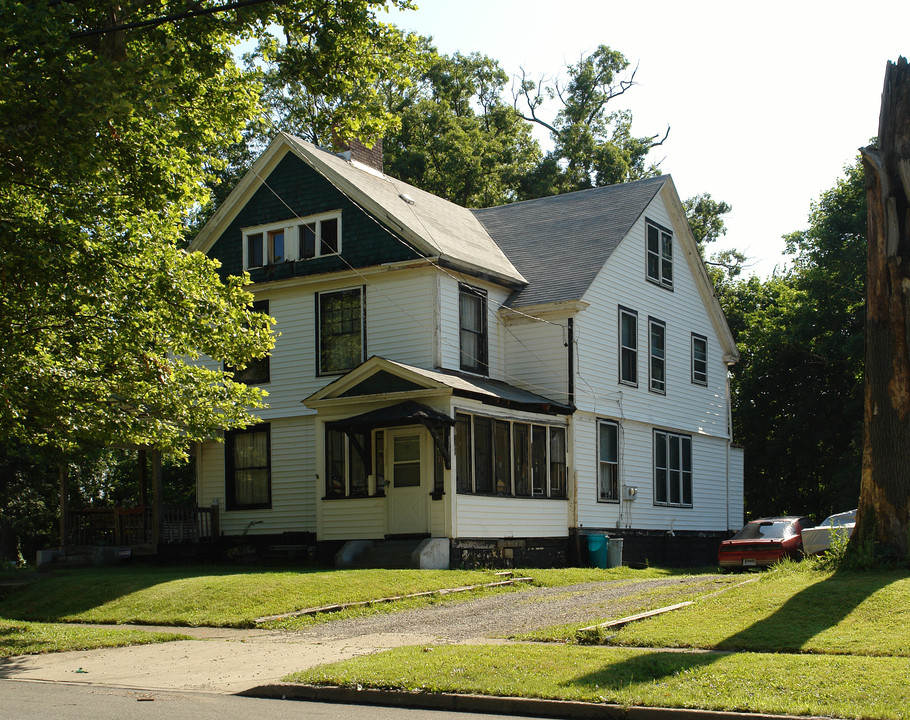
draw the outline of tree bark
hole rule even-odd
[[[882,99],[878,144],[861,150],[865,167],[868,210],[864,434],[862,475],[857,524],[851,550],[874,547],[877,556],[907,560],[910,537],[910,297],[910,129],[910,67],[902,56],[896,64],[888,62]]]

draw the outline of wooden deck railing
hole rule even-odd
[[[153,508],[145,506],[130,508],[110,508],[75,510],[68,512],[69,545],[108,545],[131,546],[154,544],[156,540]],[[194,507],[186,508],[166,507],[161,510],[161,526],[157,542],[166,543],[187,542],[191,543],[210,542],[219,535],[218,507],[214,505],[210,507]]]

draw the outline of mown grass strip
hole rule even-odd
[[[763,573],[758,581],[714,597],[706,597],[668,617],[657,617],[626,626],[610,637],[608,642],[613,645],[660,647],[684,647],[742,651],[775,652],[802,652],[910,657],[910,576],[905,572],[872,572],[820,571],[796,565],[784,567]]]
[[[186,639],[186,636],[174,633],[149,632],[116,628],[95,628],[56,624],[20,622],[12,621],[0,618],[0,658],[22,655],[93,649],[103,647],[120,647],[130,645],[158,643]]]
[[[559,699],[601,703],[805,715],[877,718],[881,720],[905,720],[910,701],[910,688],[905,681],[910,665],[906,658],[857,657],[745,653],[675,652],[582,646],[518,645],[408,647],[304,671],[287,678],[291,682],[390,689],[412,692],[444,692]]]

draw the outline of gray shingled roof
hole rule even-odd
[[[523,285],[526,281],[469,210],[389,176],[365,169],[292,135],[284,134],[285,138],[298,154],[337,187],[354,199],[379,220],[395,230],[425,254],[434,255],[458,268],[477,274],[487,274],[513,287]],[[403,195],[408,196],[410,202],[403,199]]]
[[[604,264],[663,185],[668,175],[655,178],[580,191],[473,211],[489,234],[530,284],[512,294],[507,303],[513,307],[580,299]]]

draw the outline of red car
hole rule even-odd
[[[782,517],[762,518],[749,522],[731,538],[722,542],[718,551],[718,562],[721,568],[744,568],[770,565],[785,557],[799,558],[802,554],[802,542],[801,533],[803,528],[813,526],[809,518],[792,516]]]

